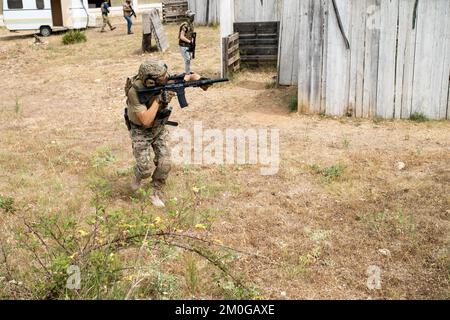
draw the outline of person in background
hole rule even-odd
[[[186,74],[190,73],[191,60],[190,49],[193,41],[194,25],[195,13],[189,10],[185,13],[186,17],[186,21],[181,24],[179,32],[179,38],[178,36],[179,41],[180,51],[184,61],[185,65],[185,70]]]
[[[131,0],[126,0],[126,1],[123,5],[123,11],[124,17],[127,22],[127,26],[128,34],[133,34],[133,32],[131,30],[132,26],[132,22],[131,17],[134,15],[136,17],[135,13],[131,5]]]
[[[104,1],[101,5],[101,9],[103,21],[103,25],[101,31],[101,32],[105,32],[105,28],[107,24],[112,32],[114,30],[117,28],[111,25],[110,21],[108,16],[110,12],[109,10],[110,6],[109,1]]]

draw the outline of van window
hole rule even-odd
[[[11,9],[23,9],[23,5],[22,0],[7,0],[8,8]]]
[[[44,4],[44,0],[36,0],[36,5],[37,9],[44,9],[45,5]]]

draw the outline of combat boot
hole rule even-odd
[[[131,184],[131,188],[134,192],[138,191],[141,187],[142,179],[139,178],[135,176],[133,179],[133,180]]]
[[[150,196],[150,200],[153,205],[158,208],[164,208],[165,206],[164,202],[160,199],[159,195],[160,194],[156,191],[155,190],[152,196]]]

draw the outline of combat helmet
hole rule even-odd
[[[196,13],[193,11],[189,10],[185,12],[185,15],[188,20],[193,21],[194,21]]]
[[[156,80],[158,78],[163,76],[167,73],[168,69],[167,65],[162,61],[158,60],[147,60],[140,65],[138,75],[139,78],[145,86],[146,81],[150,79],[152,80]]]

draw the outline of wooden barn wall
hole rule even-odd
[[[299,52],[299,46],[300,38],[298,34],[300,21],[300,1],[296,0],[284,0],[282,8],[282,17],[280,21],[280,36],[279,47],[278,70],[278,77],[280,85],[293,85],[298,83],[298,62],[299,54],[292,54]]]
[[[235,16],[235,22],[261,22],[276,21],[280,21],[281,19],[283,4],[283,0],[234,0]]]
[[[196,12],[195,23],[202,25],[214,24],[219,22],[220,17],[219,10],[221,0],[188,0],[188,5],[190,10]]]
[[[322,113],[339,116],[348,115],[360,117],[407,118],[414,112],[420,112],[433,119],[446,119],[450,117],[449,100],[450,56],[450,0],[336,0],[345,33],[350,43],[350,49],[347,49],[339,28],[331,0],[305,0],[295,1],[285,0],[282,21],[279,69],[280,84],[298,84],[299,108],[300,112]],[[298,52],[298,63],[292,56],[288,52]],[[298,43],[291,38],[294,32],[298,38]],[[298,70],[297,74],[289,69],[290,65]]]

